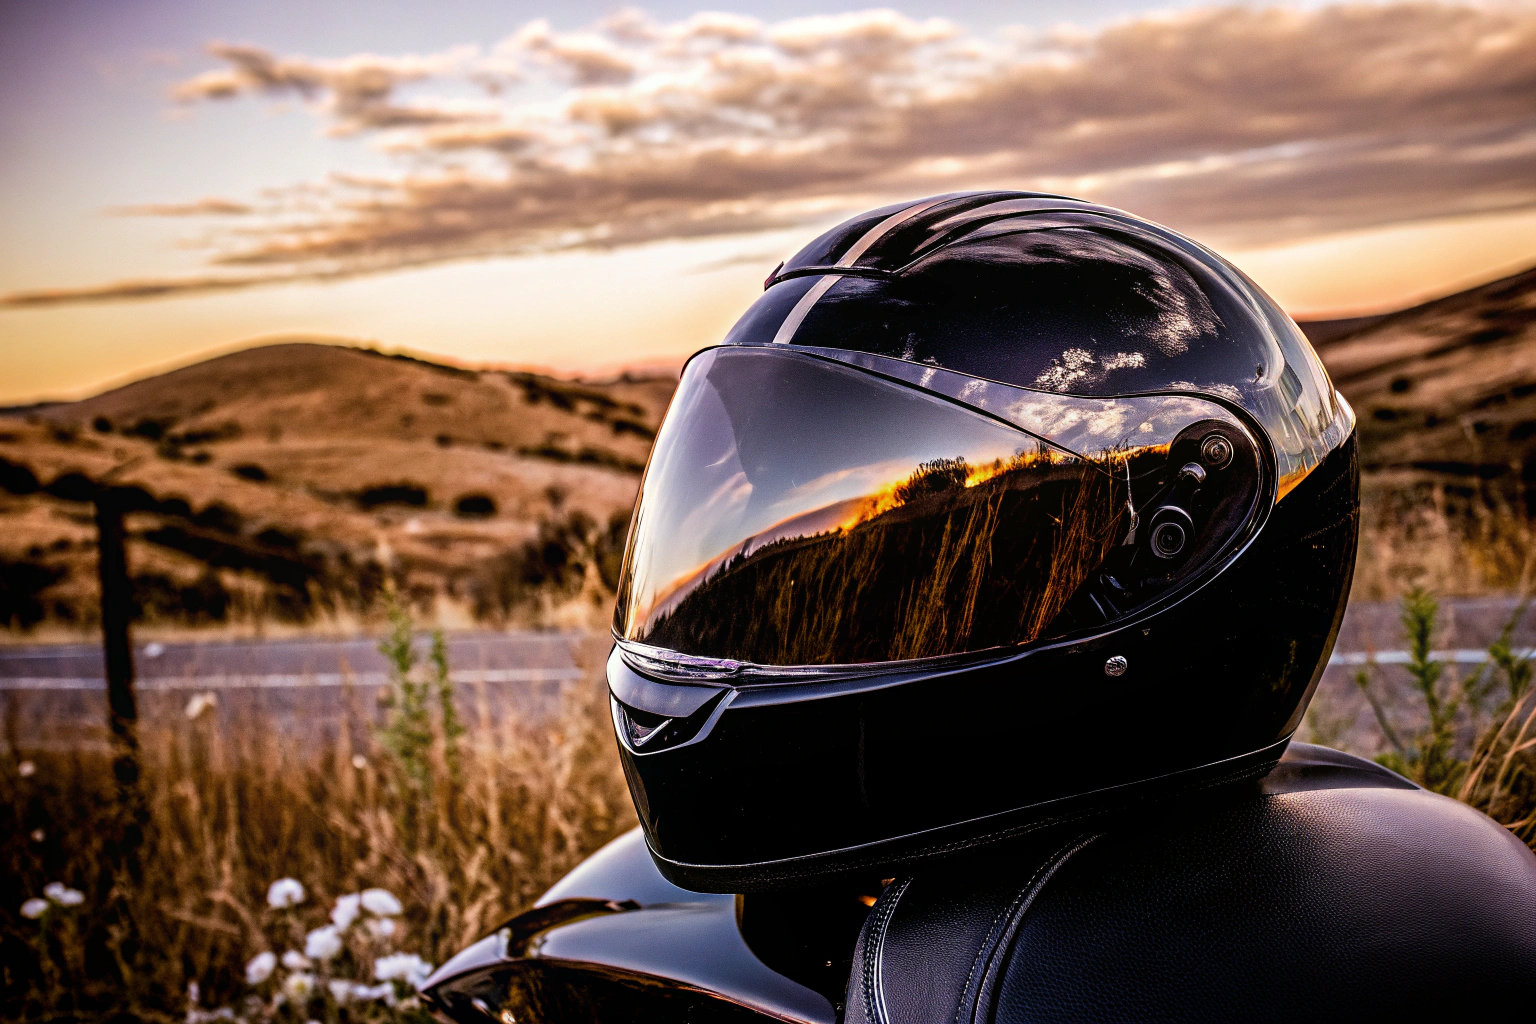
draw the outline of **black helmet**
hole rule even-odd
[[[1245,275],[1199,244],[1120,211],[1050,195],[993,192],[948,195],[879,209],[830,230],[780,267],[726,340],[689,360],[649,461],[628,539],[608,674],[622,759],[650,849],[664,875],[687,888],[721,892],[808,884],[836,872],[875,871],[1027,831],[1151,788],[1197,784],[1266,771],[1291,738],[1331,650],[1349,588],[1357,539],[1358,475],[1353,415],[1295,324]]]

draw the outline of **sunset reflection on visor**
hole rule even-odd
[[[619,639],[685,655],[763,665],[828,665],[917,659],[1026,643],[1061,632],[1080,593],[1109,562],[1131,560],[1132,514],[1140,498],[1168,485],[1169,430],[1139,431],[1090,450],[1071,450],[934,393],[848,365],[782,349],[736,348],[705,351],[689,363],[655,445],[631,533],[614,625]],[[1209,419],[1233,434],[1242,429],[1219,406],[1197,402]]]

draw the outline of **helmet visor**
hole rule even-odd
[[[614,630],[620,640],[664,653],[766,666],[835,665],[931,658],[1036,641],[1114,619],[1206,561],[1251,513],[1259,461],[1249,433],[1219,404],[1186,396],[1116,399],[1069,399],[986,382],[969,382],[980,400],[949,396],[965,378],[890,359],[887,366],[858,365],[780,346],[709,349],[689,362],[656,442],[641,490],[620,585]],[[1230,446],[1215,453],[1222,466],[1194,486],[1169,463],[1193,454],[1216,431]],[[1150,546],[1151,525],[1142,504],[1181,500],[1178,530]]]

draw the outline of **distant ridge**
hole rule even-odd
[[[1536,267],[1526,271],[1362,323],[1318,343],[1319,352],[1336,385],[1353,405],[1359,417],[1364,469],[1446,479],[1504,481],[1526,491],[1536,485]]]
[[[1320,347],[1395,317],[1415,315],[1446,303],[1454,303],[1465,297],[1474,297],[1488,289],[1498,290],[1526,279],[1536,271],[1536,264],[1519,272],[1467,289],[1398,310],[1365,316],[1325,319],[1296,319],[1297,324],[1314,346]]]
[[[1314,347],[1319,347],[1344,335],[1379,322],[1392,314],[1388,313],[1367,316],[1321,320],[1296,320],[1297,324]]]

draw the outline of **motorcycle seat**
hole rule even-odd
[[[1261,781],[1110,818],[1085,819],[1040,840],[933,867],[887,884],[863,926],[849,979],[845,1024],[1010,1024],[1027,1021],[1296,1021],[1425,1017],[1449,1007],[1460,1019],[1523,1004],[1536,986],[1536,856],[1508,831],[1464,804],[1427,791],[1368,761],[1322,747],[1293,743],[1279,766]]]

